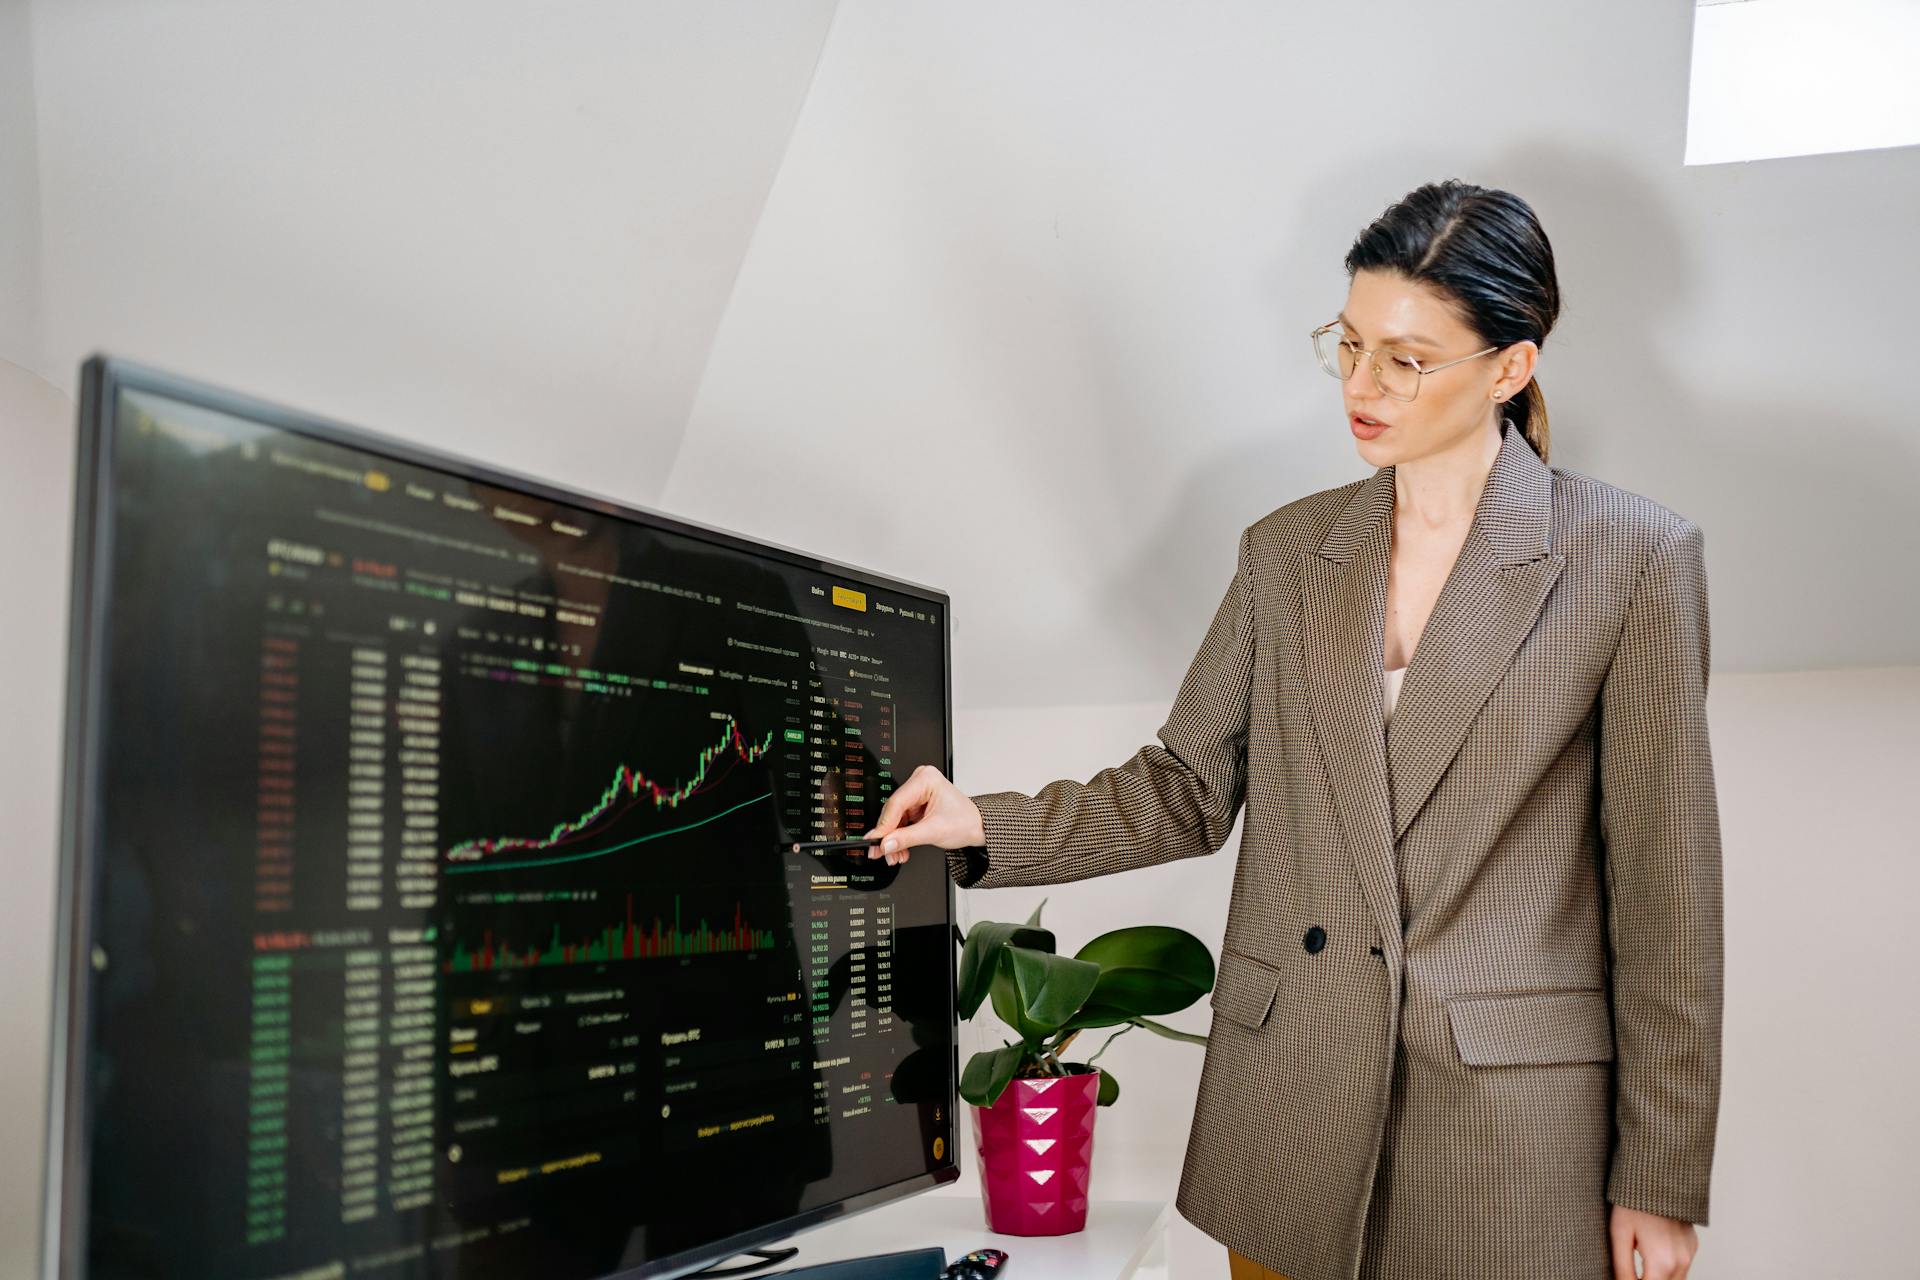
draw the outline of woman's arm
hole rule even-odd
[[[1601,695],[1599,771],[1618,1088],[1615,1103],[1616,1142],[1606,1196],[1614,1204],[1694,1224],[1706,1224],[1719,1095],[1723,981],[1722,887],[1720,833],[1705,706],[1709,672],[1709,620],[1702,532],[1693,523],[1677,517],[1644,565]]]
[[[983,888],[1060,883],[1215,852],[1225,843],[1245,798],[1247,725],[1254,650],[1249,555],[1250,530],[1242,530],[1235,571],[1157,737],[1125,763],[1099,771],[1084,783],[1062,778],[1032,794],[1004,791],[973,796],[986,835],[983,845],[947,852],[949,872],[960,885]]]

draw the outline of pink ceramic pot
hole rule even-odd
[[[1087,1218],[1093,1139],[1100,1075],[1094,1068],[1083,1073],[1050,1078],[1014,1078],[991,1107],[971,1106],[987,1228],[994,1233],[1018,1235],[1058,1235],[1083,1230]]]

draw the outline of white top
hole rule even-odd
[[[1406,668],[1403,666],[1385,671],[1384,702],[1384,722],[1391,722]]]

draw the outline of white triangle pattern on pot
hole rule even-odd
[[[1027,1202],[1029,1208],[1037,1214],[1046,1214],[1050,1213],[1064,1203],[1071,1209],[1077,1211],[1085,1207],[1088,1201],[1082,1196],[1075,1196],[1064,1200]]]
[[[1022,1108],[1023,1113],[1034,1122],[1043,1124],[1058,1112],[1059,1108]]]
[[[1055,1145],[1057,1139],[1036,1139],[1024,1139],[1026,1145],[1037,1155],[1045,1154],[1051,1146]]]
[[[1037,1184],[1043,1185],[1053,1177],[1057,1170],[1045,1169],[1027,1171],[1029,1176],[1035,1180]]]

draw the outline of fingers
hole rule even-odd
[[[1636,1280],[1634,1257],[1634,1235],[1630,1222],[1616,1210],[1610,1214],[1610,1232],[1613,1280]]]
[[[895,830],[884,839],[877,852],[886,857],[890,864],[905,861],[911,849],[919,845],[940,843],[926,823],[916,823]]]
[[[868,852],[868,857],[883,856],[892,866],[906,862],[910,850],[917,845],[941,843],[932,811],[943,787],[951,785],[936,766],[924,764],[915,769],[887,800],[875,825],[864,834],[863,838],[881,837],[881,844]]]
[[[931,793],[931,781],[924,776],[924,767],[913,772],[889,797],[885,803],[874,826],[860,837],[869,838],[888,835],[905,819],[917,817]]]
[[[1636,1280],[1635,1253],[1639,1255],[1641,1280],[1686,1280],[1697,1248],[1697,1236],[1691,1224],[1616,1206],[1610,1211],[1609,1228],[1614,1280]]]

